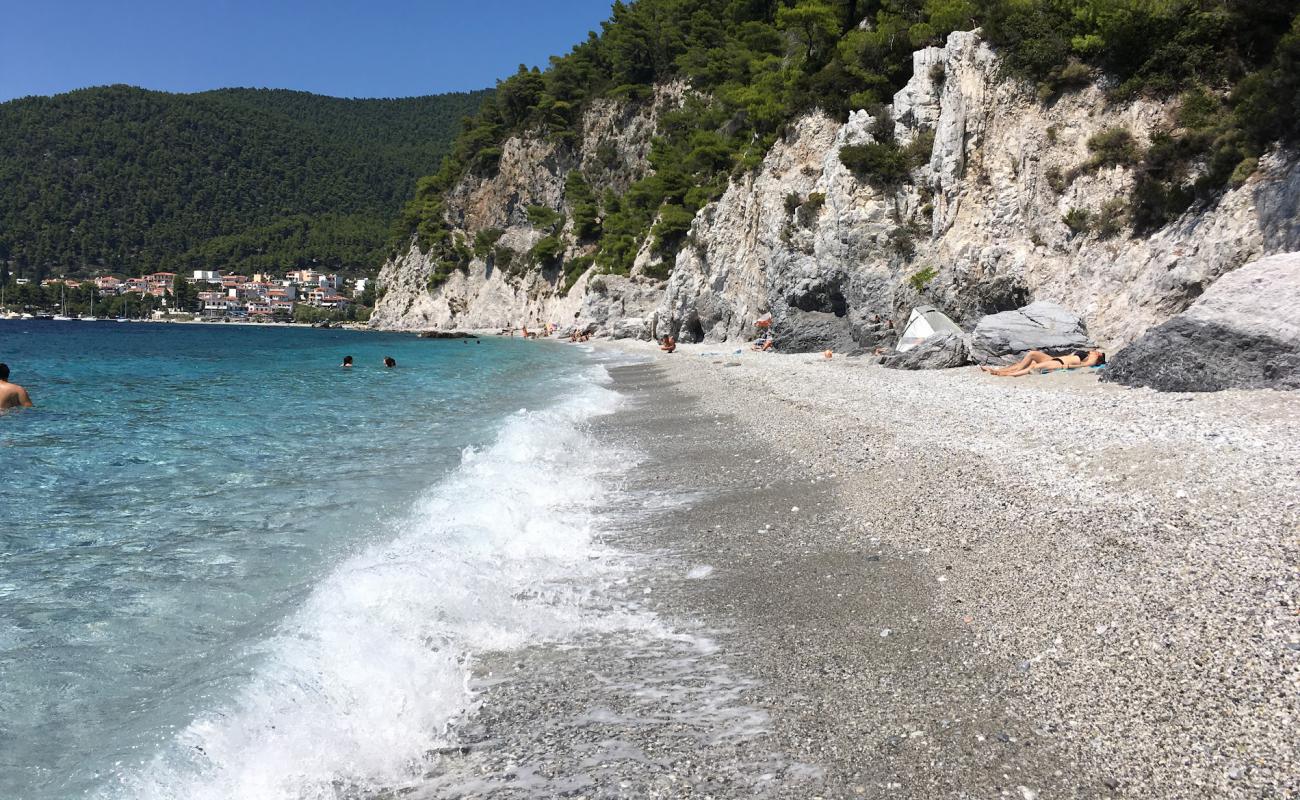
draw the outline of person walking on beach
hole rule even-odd
[[[18,407],[32,407],[33,404],[26,389],[20,385],[8,382],[10,371],[8,365],[0,362],[0,410]]]

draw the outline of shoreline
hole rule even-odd
[[[611,537],[638,560],[625,592],[674,628],[711,641],[708,654],[651,656],[645,643],[593,641],[484,658],[478,674],[485,702],[464,728],[467,744],[435,768],[434,797],[470,764],[479,778],[472,796],[545,794],[562,786],[641,796],[907,797],[974,796],[1269,797],[1300,793],[1300,757],[1291,729],[1300,717],[1299,541],[1300,446],[1286,433],[1300,417],[1300,397],[1263,391],[1174,396],[1101,384],[1090,374],[997,379],[969,369],[920,374],[885,370],[858,359],[763,355],[720,345],[687,345],[668,356],[647,343],[590,343],[594,348],[650,357],[647,364],[610,369],[630,406],[596,430],[615,441],[640,444],[648,458],[628,487],[637,502],[661,510]],[[702,715],[681,697],[663,713],[591,718],[618,696],[645,694],[664,684],[652,663],[682,661],[729,675],[732,701]],[[621,742],[645,757],[618,759],[556,744]],[[528,786],[505,777],[533,764],[546,781]],[[724,735],[734,715],[758,721],[742,737]]]
[[[65,322],[82,322],[134,324],[170,324],[193,325],[209,325],[217,327],[234,326],[244,327],[291,328],[313,328],[318,326],[311,323],[281,322],[262,322],[191,319],[187,320],[169,319],[106,319],[84,320],[75,318],[67,320],[58,320]],[[380,330],[370,328],[361,323],[343,322],[345,323],[332,323],[329,329],[356,330],[361,331]],[[56,320],[12,319],[0,318],[0,322],[47,322]]]

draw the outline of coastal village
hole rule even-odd
[[[343,315],[356,306],[373,282],[369,278],[346,279],[337,274],[299,268],[278,277],[269,273],[256,273],[252,275],[226,274],[219,270],[195,270],[189,275],[165,271],[129,278],[101,275],[85,280],[66,278],[48,278],[39,282],[42,289],[58,288],[81,291],[91,288],[100,300],[116,297],[152,298],[158,302],[152,316],[164,317],[176,314],[194,314],[208,320],[287,321],[301,315],[300,309],[305,308],[324,314]],[[15,288],[32,284],[28,278],[13,278]],[[8,313],[19,317],[19,309],[9,307]]]

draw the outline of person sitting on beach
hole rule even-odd
[[[1102,351],[1095,349],[1090,351],[1074,351],[1058,356],[1054,356],[1042,351],[1031,350],[1019,361],[1011,365],[999,368],[980,367],[985,371],[996,376],[1015,377],[1033,373],[1104,365],[1106,361],[1105,355]]]
[[[667,353],[672,353],[675,351],[677,344],[675,338],[670,335],[665,335],[662,339],[660,349]]]
[[[342,362],[341,367],[346,368],[351,368],[353,365],[353,356],[348,355],[343,358]]]
[[[0,410],[18,407],[32,407],[33,404],[27,391],[22,386],[8,381],[10,370],[6,364],[0,362]]]
[[[396,361],[390,356],[386,356],[383,361],[385,368],[396,368]]]
[[[752,349],[758,351],[769,351],[773,349],[774,343],[773,337],[771,335],[768,331],[765,335],[754,342]]]

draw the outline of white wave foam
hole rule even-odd
[[[269,800],[273,798],[334,798],[373,788],[396,788],[418,779],[425,753],[446,742],[448,727],[475,702],[467,684],[475,653],[570,637],[583,629],[619,627],[632,621],[592,602],[591,593],[618,576],[618,560],[600,545],[597,513],[624,458],[592,446],[581,423],[617,407],[618,395],[588,380],[563,403],[543,411],[520,411],[508,418],[494,443],[480,451],[466,450],[460,467],[421,500],[388,543],[371,548],[341,563],[266,647],[266,659],[230,707],[200,718],[178,735],[172,746],[137,771],[118,775],[102,797]]]

